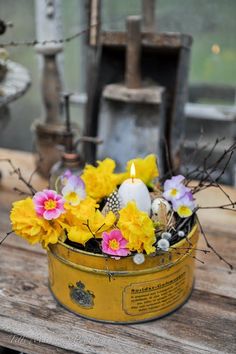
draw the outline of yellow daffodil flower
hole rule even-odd
[[[111,194],[119,183],[122,177],[113,173],[115,169],[115,163],[112,159],[108,158],[102,161],[98,161],[98,166],[96,167],[87,164],[81,177],[85,183],[87,195],[93,198],[97,201],[99,201],[103,198]]]
[[[27,240],[30,244],[41,243],[44,248],[48,248],[47,247],[49,243],[57,243],[58,240],[62,231],[62,228],[59,222],[60,218],[53,220],[48,221],[41,217],[37,216],[36,212],[35,212],[33,200],[30,198],[26,198],[26,199],[19,201],[14,202],[12,210],[10,216],[13,231],[18,235]]]
[[[134,163],[136,172],[136,178],[138,178],[142,180],[145,184],[151,187],[154,179],[159,176],[156,157],[154,154],[150,154],[144,158],[138,158],[128,161],[126,166],[127,174],[128,175],[131,168],[132,163]]]
[[[125,239],[127,239],[128,243],[127,247],[132,251],[142,252],[145,251],[149,254],[155,251],[155,247],[153,245],[156,240],[154,231],[154,227],[152,221],[148,216],[147,213],[141,211],[137,209],[135,202],[129,202],[120,212],[120,216],[118,224],[118,227],[121,231]]]

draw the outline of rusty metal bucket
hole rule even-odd
[[[134,264],[132,255],[118,260],[101,255],[90,253],[73,248],[61,242],[51,246],[48,252],[49,272],[49,286],[54,296],[61,305],[75,313],[86,318],[98,321],[113,323],[137,323],[159,318],[168,314],[180,307],[189,297],[192,290],[194,278],[194,254],[199,235],[199,230],[196,224],[187,238],[180,241],[168,252],[154,256],[145,256],[145,262],[139,265]]]

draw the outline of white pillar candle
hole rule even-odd
[[[135,201],[138,209],[145,212],[149,215],[150,215],[151,205],[151,200],[150,195],[148,189],[144,183],[139,179],[135,177],[135,167],[132,163],[130,172],[131,178],[128,179],[123,182],[120,187],[118,191],[119,195],[121,199],[121,207],[125,207],[129,201]]]

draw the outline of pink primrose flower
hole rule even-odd
[[[41,192],[36,193],[33,198],[34,206],[35,206],[35,210],[38,216],[40,216],[47,220],[57,219],[65,210],[64,209],[64,201],[61,195],[57,194],[55,191],[46,189]]]
[[[127,246],[128,241],[124,238],[120,230],[118,229],[115,229],[110,232],[111,233],[103,232],[102,237],[103,237],[102,242],[102,251],[107,254],[115,256],[127,256],[130,252]]]

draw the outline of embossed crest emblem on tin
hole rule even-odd
[[[77,282],[75,286],[71,284],[69,284],[70,294],[72,300],[77,304],[84,308],[92,308],[94,305],[94,295],[91,291],[87,290],[86,289],[84,284],[80,281],[78,282]]]

